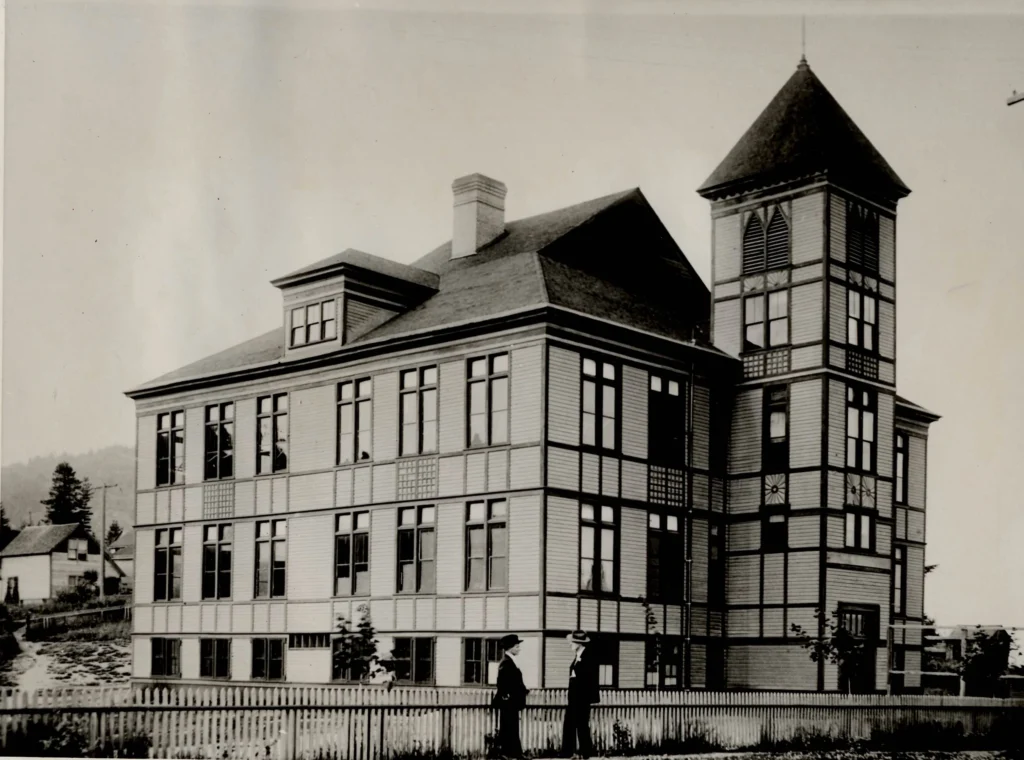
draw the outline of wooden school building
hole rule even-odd
[[[713,215],[710,292],[637,188],[517,221],[504,219],[505,185],[477,173],[454,181],[453,238],[409,266],[351,249],[274,280],[283,308],[280,328],[135,388],[138,448],[133,675],[139,681],[328,683],[345,678],[332,657],[339,615],[355,623],[366,608],[398,682],[428,685],[486,684],[493,679],[501,635],[516,631],[524,640],[520,661],[529,687],[565,687],[568,670],[567,632],[583,627],[594,637],[602,683],[616,688],[885,690],[890,670],[920,669],[921,635],[908,628],[886,646],[890,623],[923,620],[926,433],[938,416],[896,395],[896,206],[910,191],[804,62],[699,190]],[[811,661],[792,627],[818,632],[818,607],[865,642],[862,658],[844,670]],[[920,680],[908,674],[895,687],[913,692]]]

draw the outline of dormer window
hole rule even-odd
[[[294,347],[312,344],[335,339],[336,335],[335,300],[331,299],[325,301],[309,304],[291,309],[290,316],[290,347]]]

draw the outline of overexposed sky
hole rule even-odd
[[[933,429],[929,463],[928,562],[941,565],[928,581],[926,610],[941,622],[1024,623],[1024,509],[1013,485],[1024,456],[1021,385],[1024,264],[1024,106],[1005,106],[1012,88],[1024,89],[1024,2],[936,4],[825,3],[442,3],[182,2],[143,0],[139,2],[7,2],[3,310],[3,463],[133,441],[133,407],[122,390],[272,328],[280,319],[279,295],[268,280],[350,246],[407,263],[451,236],[451,179],[478,170],[506,182],[511,219],[639,185],[704,279],[710,272],[709,206],[694,192],[793,71],[800,55],[800,10],[808,12],[806,54],[813,69],[914,192],[900,204],[898,227],[898,392],[944,416]]]

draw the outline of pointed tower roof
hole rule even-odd
[[[822,173],[837,182],[898,200],[911,192],[812,71],[805,59],[801,59],[796,71],[719,165],[698,190],[703,197],[712,198]]]

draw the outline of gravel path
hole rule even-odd
[[[21,647],[21,652],[12,662],[3,679],[10,685],[23,690],[51,688],[109,685],[127,683],[130,675],[130,650],[128,645],[112,642],[73,641],[69,642],[33,642],[24,640],[24,628],[14,634]]]

